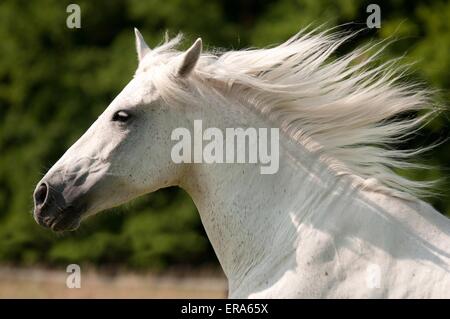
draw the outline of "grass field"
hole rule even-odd
[[[118,272],[111,274],[92,269],[81,272],[81,287],[69,289],[66,285],[67,274],[64,269],[58,270],[17,268],[13,267],[0,267],[0,298],[225,298],[227,294],[227,285],[225,277],[219,271],[212,271],[194,274],[184,273],[152,274],[139,274],[127,272]]]

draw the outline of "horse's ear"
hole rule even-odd
[[[195,66],[199,58],[202,51],[202,41],[199,37],[195,42],[182,56],[181,63],[178,68],[177,73],[178,75],[182,77],[186,77],[191,73]]]
[[[136,41],[136,47],[139,63],[147,53],[151,51],[151,50],[146,43],[142,35],[137,28],[134,28]]]

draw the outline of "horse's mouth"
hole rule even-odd
[[[56,218],[55,219],[49,226],[50,229],[56,232],[65,231],[72,231],[77,229],[80,225],[80,219],[78,216],[72,217],[74,216],[69,216],[65,214],[62,214]]]
[[[47,216],[43,218],[38,218],[38,223],[42,226],[50,229],[55,232],[70,231],[76,230],[80,224],[82,212],[75,209],[71,206],[61,211],[57,214],[53,216]]]

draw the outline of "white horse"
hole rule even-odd
[[[229,297],[285,298],[413,298],[450,297],[450,221],[417,197],[428,189],[429,183],[410,181],[394,173],[392,168],[416,167],[408,161],[418,150],[395,150],[387,146],[405,138],[418,129],[434,111],[430,104],[429,94],[414,85],[400,84],[391,61],[372,68],[373,55],[368,55],[368,46],[329,62],[329,56],[349,37],[327,32],[300,33],[281,45],[266,49],[202,53],[202,42],[199,38],[185,53],[174,49],[181,40],[179,36],[152,50],[135,29],[139,65],[133,79],[88,130],[48,172],[38,184],[34,194],[35,206],[34,215],[37,222],[56,231],[75,229],[88,216],[164,187],[176,185],[186,190],[194,200],[206,231],[229,281]],[[279,171],[273,175],[261,174],[259,165],[239,163],[174,163],[171,157],[171,134],[177,128],[193,128],[193,121],[200,118],[206,126],[222,129],[237,127],[268,128],[279,127]],[[402,117],[403,112],[422,115]]]

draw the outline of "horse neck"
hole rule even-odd
[[[230,291],[235,291],[255,266],[264,264],[268,271],[280,263],[282,259],[289,255],[295,255],[297,232],[296,223],[300,222],[310,211],[303,208],[314,206],[313,201],[321,201],[329,192],[329,187],[338,182],[337,178],[331,175],[319,161],[290,138],[280,133],[280,146],[279,169],[277,173],[272,175],[263,175],[260,171],[260,165],[250,164],[193,164],[190,168],[180,184],[192,197],[199,211],[202,222],[223,269],[229,281]],[[227,105],[227,112],[210,105],[207,111],[203,110],[197,113],[193,110],[191,120],[203,118],[204,127],[219,127],[224,133],[226,127],[270,127],[260,117],[253,113],[241,114],[242,110],[235,110]]]
[[[389,264],[386,259],[399,254],[398,242],[409,243],[401,247],[401,254],[413,260],[418,254],[437,265],[450,261],[450,245],[444,243],[450,242],[450,222],[423,202],[402,200],[385,194],[362,190],[354,185],[354,177],[338,176],[329,169],[326,164],[296,141],[280,132],[279,171],[272,175],[262,175],[258,164],[192,164],[180,180],[180,184],[192,197],[199,211],[202,222],[228,280],[230,294],[244,296],[256,291],[260,291],[276,281],[283,274],[314,269],[323,273],[331,273],[338,269],[342,273],[356,267],[363,269],[371,262]],[[192,125],[193,120],[202,118],[204,127],[218,127],[225,133],[225,128],[271,127],[264,119],[250,108],[209,104],[204,106],[192,106],[187,125]],[[322,269],[333,264],[320,262],[327,259],[329,254],[345,248],[351,242],[357,243],[358,256],[347,260],[358,260],[361,265],[338,263],[337,268]],[[312,258],[316,260],[314,265],[306,263]],[[404,268],[414,271],[414,266]],[[313,242],[307,238],[317,238]],[[359,258],[363,255],[371,259]]]

